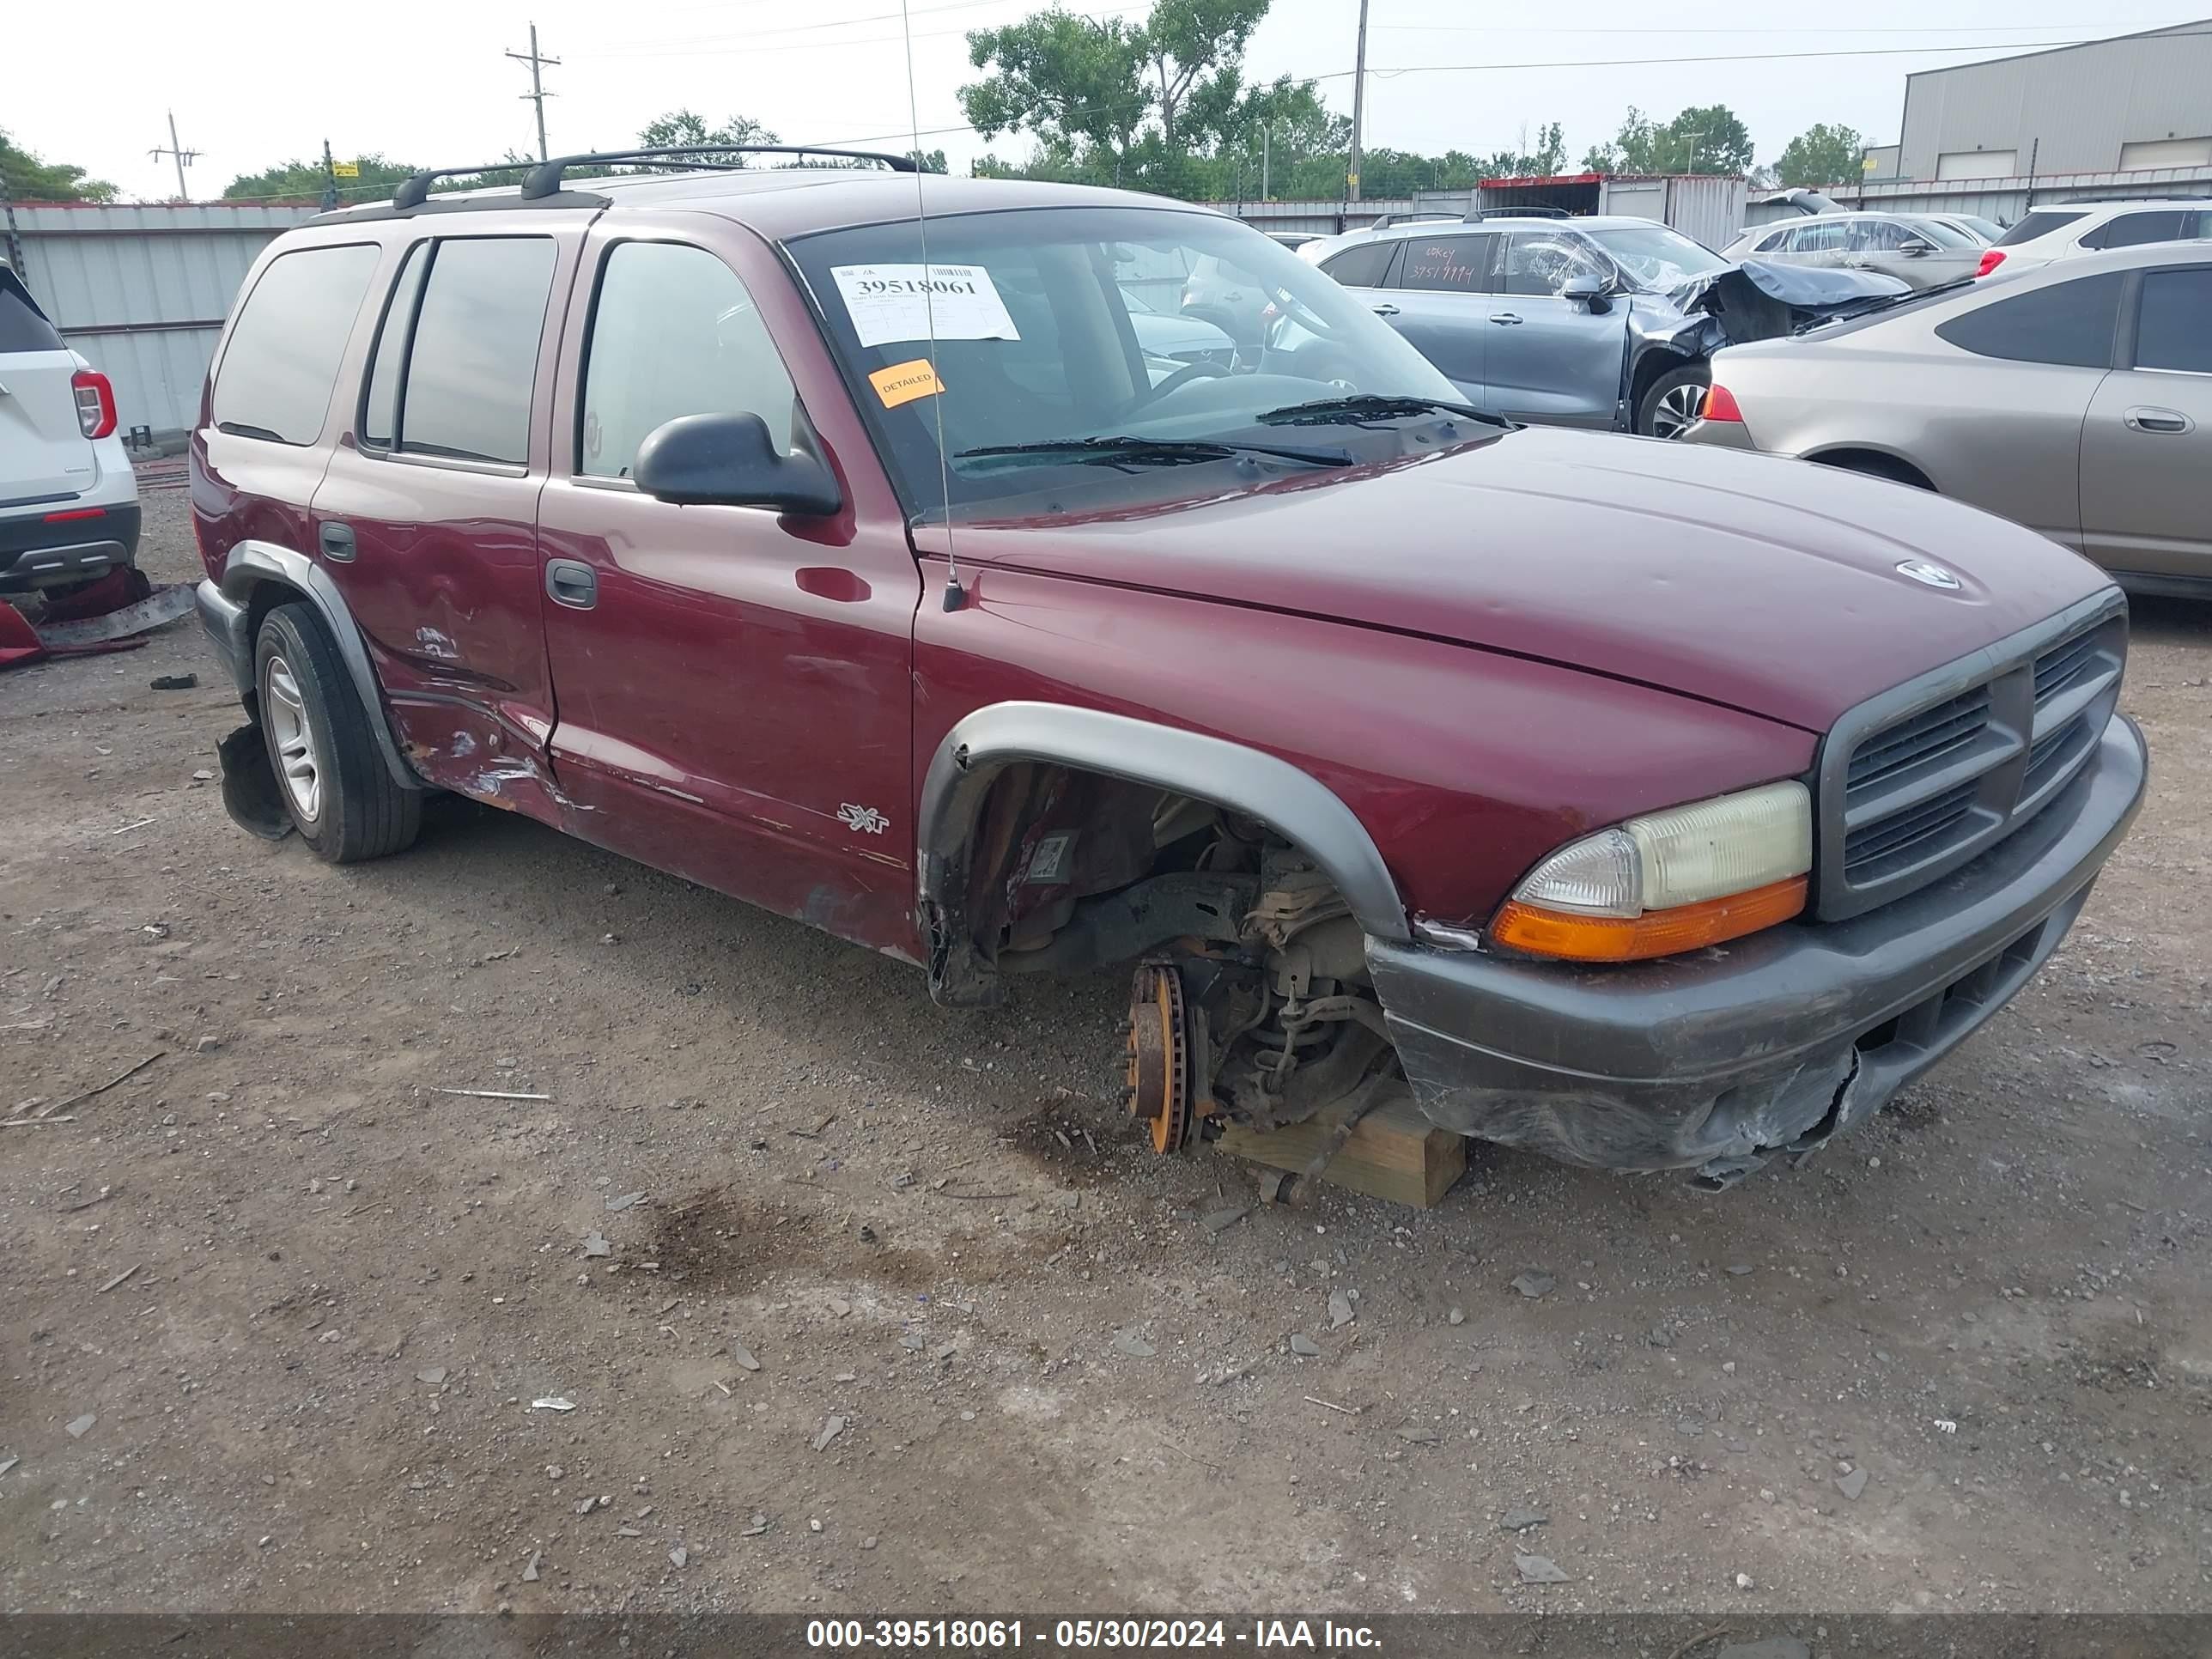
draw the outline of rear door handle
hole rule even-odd
[[[596,605],[597,588],[596,574],[591,566],[574,560],[556,559],[549,562],[544,571],[547,594],[556,603],[568,608],[588,611]]]
[[[2194,429],[2194,421],[2180,411],[2160,407],[2139,406],[2124,410],[2124,423],[2131,429],[2148,434],[2184,434]]]
[[[1395,304],[1386,302],[1374,305],[1370,307],[1374,314],[1379,317],[1388,318],[1401,314],[1401,308]]]
[[[1492,313],[1489,319],[1495,324],[1508,325],[1519,325],[1523,320],[1519,315],[1510,313]]]
[[[352,562],[356,557],[356,545],[354,533],[349,526],[343,523],[326,520],[320,525],[319,533],[319,546],[325,557],[337,562]]]

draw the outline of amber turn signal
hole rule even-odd
[[[1626,962],[1670,955],[1735,939],[1793,918],[1804,909],[1808,879],[1800,875],[1731,895],[1630,917],[1575,915],[1510,899],[1498,913],[1489,931],[1494,942],[1532,955],[1586,962]]]

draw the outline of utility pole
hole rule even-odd
[[[156,146],[149,151],[149,158],[157,161],[165,155],[173,158],[177,174],[179,201],[190,201],[185,182],[185,167],[198,158],[198,151],[180,149],[173,111],[167,113],[170,143],[167,148]]]
[[[1261,188],[1261,198],[1263,203],[1271,199],[1269,167],[1271,128],[1263,123],[1261,136],[1262,139]]]
[[[1368,0],[1360,0],[1355,72],[1355,81],[1349,163],[1346,178],[1347,200],[1357,202],[1361,198],[1360,178],[1364,109],[1364,71],[1368,26]]]
[[[325,176],[320,209],[325,212],[333,210],[338,204],[337,191],[333,158],[328,139],[325,138],[323,144],[323,161]]]
[[[542,87],[541,69],[545,66],[557,66],[562,61],[556,58],[544,57],[539,53],[537,32],[534,22],[530,23],[530,50],[527,54],[507,51],[505,54],[511,58],[530,64],[532,91],[520,96],[535,105],[538,152],[541,161],[549,159],[544,107],[544,99],[555,94],[545,92]]]

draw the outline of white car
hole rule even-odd
[[[2212,239],[2212,200],[2174,199],[2089,201],[2039,205],[2026,214],[1983,253],[1978,276],[2012,275],[2061,259],[2104,250],[2151,243]]]
[[[115,402],[110,381],[64,343],[12,269],[0,264],[0,595],[77,586],[133,562],[139,535],[140,511],[134,471],[118,432]]]

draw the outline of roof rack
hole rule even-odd
[[[521,185],[521,198],[532,201],[560,191],[565,168],[586,164],[672,162],[695,157],[760,154],[825,156],[878,163],[892,170],[908,173],[922,171],[918,161],[912,156],[881,152],[783,144],[709,144],[695,146],[648,148],[623,151],[586,153],[552,158],[532,167]],[[708,162],[703,170],[720,170]]]

